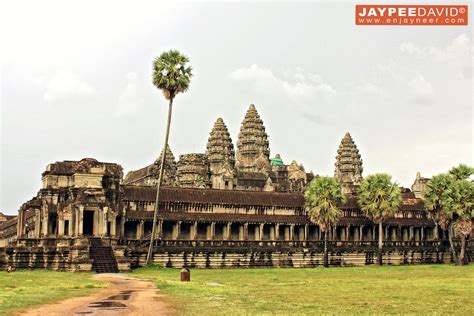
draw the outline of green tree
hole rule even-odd
[[[439,224],[443,231],[448,231],[448,237],[452,254],[455,262],[457,262],[457,257],[452,238],[453,238],[453,222],[451,216],[446,211],[445,204],[451,197],[453,193],[452,191],[454,186],[455,179],[450,173],[444,173],[432,177],[432,179],[428,181],[426,191],[424,195],[425,203],[425,209],[436,224],[435,230]]]
[[[449,173],[436,175],[428,182],[425,194],[425,208],[431,216],[440,226],[443,230],[448,232],[448,238],[454,262],[458,264],[468,263],[466,254],[467,241],[467,236],[472,232],[472,221],[474,218],[474,183],[467,179],[474,173],[474,168],[462,164],[451,169]],[[461,249],[458,257],[453,241],[454,237],[459,237],[461,244]]]
[[[368,176],[364,179],[359,189],[358,203],[364,213],[375,223],[379,225],[378,248],[378,264],[382,266],[383,231],[383,221],[388,217],[392,216],[399,208],[401,200],[401,194],[400,189],[397,183],[392,181],[390,175],[381,173]]]
[[[169,102],[167,124],[159,172],[154,211],[152,231],[147,258],[147,264],[151,264],[153,257],[153,246],[155,237],[157,217],[159,204],[160,190],[162,182],[164,166],[169,136],[172,112],[173,102],[177,94],[185,92],[189,89],[190,81],[192,74],[192,68],[187,65],[189,58],[181,53],[177,50],[170,50],[163,53],[153,61],[153,83],[157,89],[161,90],[166,98]]]
[[[458,165],[460,166],[454,167],[448,172],[457,180],[465,180],[469,178],[470,176],[474,174],[474,168],[465,164],[460,164]]]
[[[337,223],[342,214],[341,207],[345,202],[346,200],[345,196],[341,193],[341,185],[334,177],[317,177],[312,180],[305,192],[306,207],[311,221],[319,225],[321,231],[324,232],[324,267],[328,267],[328,259],[327,240],[328,230]]]

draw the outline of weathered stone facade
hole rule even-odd
[[[177,164],[169,148],[166,156],[164,185],[160,192],[154,261],[168,267],[238,267],[271,266],[315,267],[322,264],[322,236],[319,226],[311,223],[306,213],[303,192],[307,184],[315,176],[295,161],[286,166],[279,154],[270,160],[268,136],[255,107],[251,105],[244,119],[239,136],[236,156],[229,133],[222,119],[217,120],[209,136],[206,153],[183,154]],[[87,158],[79,161],[63,161],[48,165],[42,176],[43,186],[35,197],[21,206],[17,217],[4,220],[0,227],[0,269],[8,264],[20,267],[45,268],[73,271],[101,270],[99,258],[114,271],[143,265],[152,229],[159,161],[139,170],[128,173],[124,180],[121,166]],[[342,208],[343,216],[329,234],[330,265],[357,265],[374,263],[378,234],[376,227],[362,212],[357,204],[356,190],[362,179],[362,159],[350,135],[346,133],[339,147],[334,174],[342,183],[348,198]],[[422,196],[424,180],[418,175],[412,190],[403,189],[401,207],[394,216],[384,221],[385,264],[396,264],[449,262],[451,258],[446,239],[442,231],[435,232],[436,227],[425,211]]]
[[[343,193],[355,193],[362,180],[362,160],[358,150],[350,134],[346,133],[339,146],[337,153],[335,167],[335,176],[341,184]]]

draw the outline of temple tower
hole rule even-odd
[[[209,163],[206,154],[198,153],[192,153],[190,154],[184,154],[180,156],[177,166],[177,179],[179,187],[196,188],[210,188],[209,169]]]
[[[362,173],[363,169],[361,156],[350,134],[346,133],[339,146],[337,153],[335,167],[335,176],[341,184],[343,193],[354,193],[362,180]]]
[[[158,159],[156,159],[154,163],[149,165],[145,167],[134,171],[130,171],[125,177],[122,184],[129,185],[157,185],[161,160],[163,154],[163,150]],[[176,161],[174,156],[168,144],[167,148],[164,166],[162,186],[175,186],[176,182],[176,174],[177,170]]]
[[[239,172],[258,173],[265,173],[271,169],[269,154],[270,154],[268,136],[262,121],[254,105],[251,103],[242,123],[237,144],[237,168]]]
[[[222,118],[218,118],[210,134],[207,145],[207,150],[206,152],[211,175],[211,187],[215,189],[234,189],[235,152],[229,132]]]

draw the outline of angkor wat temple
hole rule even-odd
[[[169,147],[165,159],[164,181],[158,215],[157,238],[154,248],[154,262],[168,267],[246,267],[267,266],[290,267],[314,267],[322,265],[322,235],[318,226],[310,222],[306,213],[303,193],[306,186],[315,176],[295,161],[285,165],[279,154],[270,159],[268,135],[254,105],[250,105],[241,126],[236,151],[224,121],[218,117],[210,133],[205,153],[182,154],[177,162]],[[81,271],[85,270],[106,271],[127,270],[144,264],[151,233],[156,190],[160,159],[123,177],[123,169],[119,164],[98,162],[94,159],[86,158],[79,161],[62,161],[48,165],[42,175],[43,186],[35,197],[21,206],[17,217],[0,222],[0,268],[7,266],[38,268],[47,267],[60,270]],[[361,156],[350,134],[346,132],[337,151],[334,176],[342,183],[343,191],[348,197],[343,209],[344,216],[329,233],[330,265],[360,265],[373,264],[376,256],[378,231],[357,205],[357,189],[363,178],[363,166]],[[444,231],[436,231],[433,222],[424,210],[423,195],[427,180],[418,174],[411,189],[402,188],[403,199],[399,211],[384,222],[384,264],[445,263],[452,260]]]

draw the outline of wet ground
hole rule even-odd
[[[57,303],[42,306],[22,312],[21,315],[124,315],[168,315],[173,313],[173,309],[164,301],[164,297],[158,293],[153,283],[129,277],[125,275],[117,274],[99,274],[95,276],[98,279],[110,282],[112,286],[90,296],[86,297],[71,298]]]

